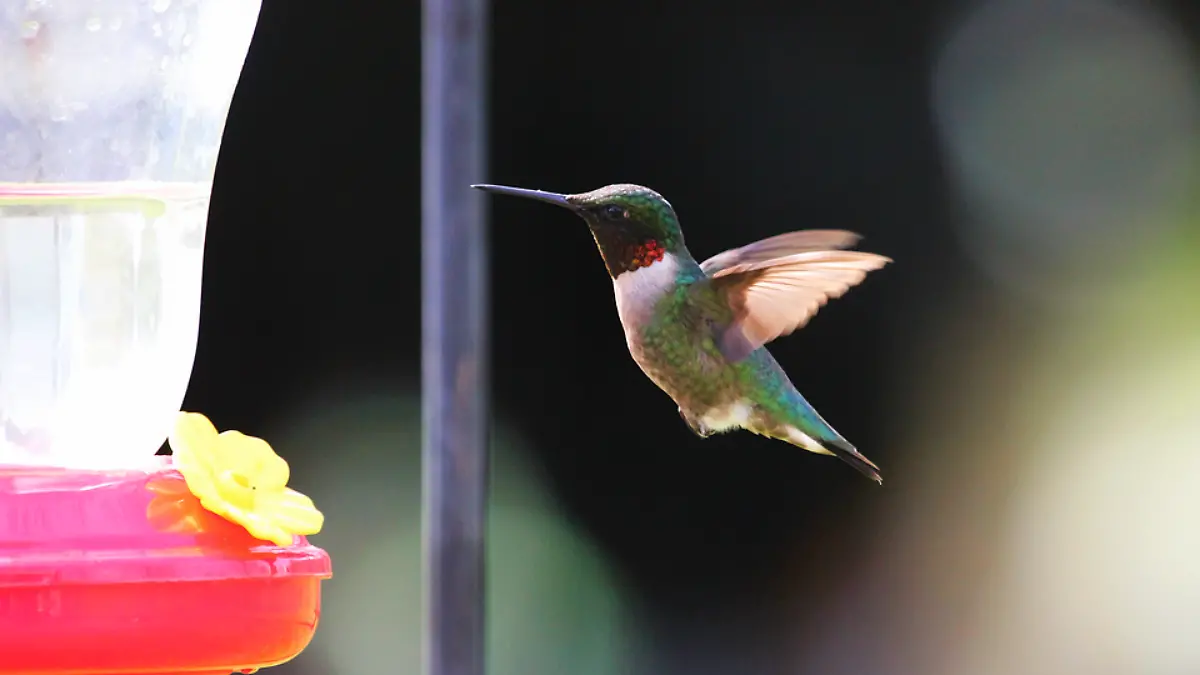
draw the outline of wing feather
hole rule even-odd
[[[728,250],[713,256],[701,263],[701,268],[709,277],[721,270],[737,266],[781,258],[808,251],[844,249],[853,247],[862,238],[857,233],[843,230],[814,230],[788,232],[755,242],[742,247]]]
[[[866,252],[838,250],[820,250],[804,252],[773,259],[739,263],[720,269],[710,276],[710,282],[733,311],[733,320],[720,337],[721,350],[732,360],[740,360],[762,345],[802,327],[830,300],[839,297],[864,280],[868,273],[879,269],[892,261],[888,257]]]

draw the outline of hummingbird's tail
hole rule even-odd
[[[755,433],[780,440],[814,453],[835,456],[875,482],[882,484],[881,472],[878,466],[863,455],[827,422],[794,386],[778,364],[766,349],[758,349],[750,359],[750,367],[740,372],[750,375],[756,404],[754,414],[749,415],[748,424],[738,424]]]
[[[826,422],[820,416],[797,392],[801,405],[795,406],[798,413],[796,423],[784,425],[780,439],[814,453],[830,455],[835,456],[875,482],[882,484],[882,479],[879,467],[861,453]]]
[[[883,484],[879,467],[861,453],[852,445],[843,438],[839,437],[816,441],[810,437],[805,436],[805,440],[812,445],[801,444],[790,438],[788,440],[810,451],[832,455],[853,467],[862,474],[879,484]],[[798,430],[791,428],[789,432],[798,432]]]

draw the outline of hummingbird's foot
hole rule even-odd
[[[713,435],[715,432],[700,421],[689,417],[683,410],[681,406],[678,410],[681,417],[692,431],[701,438],[707,438]]]

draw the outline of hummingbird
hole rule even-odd
[[[892,260],[878,254],[850,250],[861,236],[845,230],[800,230],[777,235],[697,261],[688,250],[676,211],[662,195],[642,185],[615,184],[575,195],[486,184],[470,186],[491,193],[532,199],[569,209],[587,223],[613,284],[617,311],[631,356],[645,374],[677,404],[679,414],[693,433],[702,438],[741,428],[815,453],[836,456],[881,485],[880,468],[860,452],[820,416],[794,385],[764,345],[803,326],[828,300],[838,297]]]

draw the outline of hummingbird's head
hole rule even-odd
[[[683,238],[678,219],[670,203],[658,193],[646,187],[629,184],[614,184],[588,192],[576,194],[564,194],[494,185],[473,185],[474,188],[494,193],[529,198],[553,204],[575,212],[588,224],[610,274],[614,278],[626,272],[647,267],[663,260],[665,256],[686,254]]]

